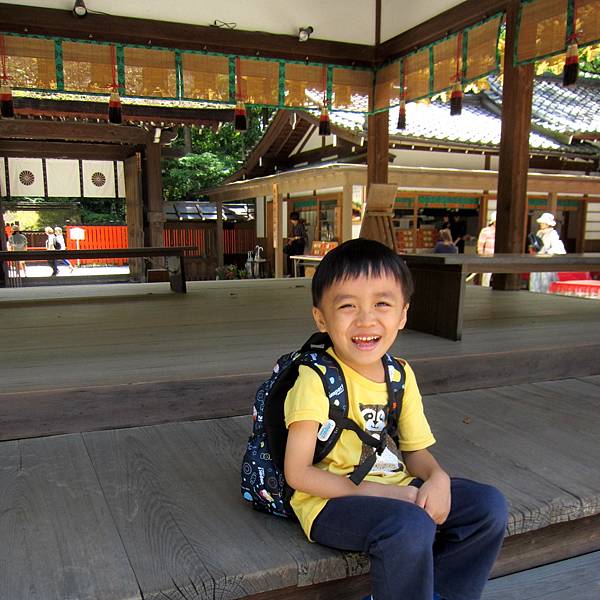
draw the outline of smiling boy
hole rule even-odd
[[[385,460],[382,455],[359,486],[348,478],[368,450],[353,431],[345,429],[331,452],[319,464],[312,464],[318,431],[328,418],[329,402],[319,377],[310,367],[300,366],[298,379],[285,400],[285,416],[288,435],[285,456],[285,479],[295,491],[290,503],[309,539],[342,550],[367,552],[371,561],[371,586],[374,600],[430,600],[435,597],[450,600],[474,600],[479,599],[504,537],[507,515],[505,499],[495,488],[463,479],[451,479],[427,449],[435,441],[426,419],[415,377],[409,365],[402,361],[406,375],[404,395],[398,423],[399,448],[388,439]],[[339,362],[346,382],[350,418],[373,436],[385,428],[387,396],[383,358],[405,325],[413,283],[404,261],[381,243],[360,238],[345,243],[328,253],[318,267],[312,282],[314,320],[319,330],[328,333],[333,345],[327,351]]]

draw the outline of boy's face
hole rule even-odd
[[[319,307],[313,307],[313,317],[319,330],[328,333],[332,340],[336,354],[343,362],[362,375],[375,381],[383,381],[383,370],[381,358],[389,349],[395,340],[398,331],[405,326],[408,306],[405,301],[401,286],[392,275],[384,275],[377,277],[366,276],[338,281],[324,291]]]

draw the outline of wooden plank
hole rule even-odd
[[[501,552],[494,566],[491,577],[498,577],[573,557],[600,550],[600,513],[594,516],[548,526],[541,529],[518,535],[514,535],[505,539]]]
[[[287,550],[302,546],[311,552],[297,523],[260,514],[243,505],[239,493],[239,463],[249,426],[247,417],[243,428],[227,421],[208,421],[185,425],[179,424],[84,434],[86,444],[145,600],[175,598],[201,590],[204,595],[228,600],[267,590],[299,584],[298,562]],[[313,551],[324,557],[324,570],[330,562],[331,552],[321,548]],[[247,547],[241,540],[252,540],[252,553]]]
[[[78,600],[99,598],[114,600],[143,600],[80,435],[66,436],[0,444],[0,535],[3,541],[0,547],[0,597],[13,600]]]
[[[427,408],[431,421],[440,433],[442,450],[453,436],[459,436],[461,443],[452,445],[453,453],[450,460],[452,474],[484,475],[506,492],[512,503],[510,533],[521,533],[550,524],[593,515],[600,511],[600,492],[595,465],[600,458],[600,448],[597,443],[597,434],[600,424],[598,407],[600,400],[594,385],[583,387],[574,380],[570,390],[568,406],[560,406],[565,397],[565,389],[550,390],[552,383],[514,386],[487,390],[475,390],[458,394],[441,394],[428,400]],[[491,453],[494,460],[476,459],[477,451]]]
[[[149,139],[150,134],[143,128],[136,126],[128,126],[124,125],[119,127],[109,124],[36,120],[14,119],[16,120],[3,119],[0,123],[0,138],[8,139],[27,140],[99,142],[108,143],[137,145],[146,143]]]
[[[368,116],[367,149],[367,166],[368,170],[367,177],[367,187],[374,183],[384,184],[388,183],[389,143],[389,115],[388,111],[385,111]]]
[[[507,4],[506,23],[506,41],[504,53],[504,65],[505,79],[503,87],[501,138],[499,154],[496,237],[495,246],[496,252],[519,253],[525,251],[525,243],[527,219],[527,183],[529,164],[529,138],[531,123],[534,65],[530,64],[518,66],[514,64],[515,47],[517,42],[518,17],[520,9],[520,0],[509,0]],[[512,274],[494,276],[493,289],[519,289],[519,279]]]
[[[589,554],[496,579],[489,583],[483,595],[481,600],[537,600],[542,598],[546,600],[597,600],[600,595],[600,551]]]

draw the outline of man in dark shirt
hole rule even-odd
[[[466,222],[461,219],[459,214],[457,212],[453,218],[450,225],[451,235],[452,233],[452,239],[457,248],[459,253],[464,253],[465,244],[466,228]]]

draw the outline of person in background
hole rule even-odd
[[[20,228],[18,224],[14,224],[11,229],[11,234],[9,238],[7,243],[9,251],[26,251],[28,245],[26,236],[20,232]],[[26,275],[25,261],[18,261],[19,274]]]
[[[287,257],[287,272],[289,276],[293,276],[293,266],[291,256],[304,254],[305,248],[308,240],[308,236],[304,222],[300,218],[299,214],[296,210],[290,213],[290,221],[292,226],[291,235],[288,239],[287,243],[283,250]],[[299,266],[299,275],[304,276],[304,268]]]
[[[53,228],[48,226],[49,227],[45,227],[45,231],[47,238],[45,244],[45,248],[49,251],[53,251],[57,249],[58,245],[54,232]],[[52,270],[51,276],[55,276],[58,275],[58,268],[56,259],[49,259],[48,263]]]
[[[438,228],[440,230],[449,229],[450,227],[450,217],[448,213],[447,213],[443,215],[442,220]]]
[[[493,256],[495,244],[496,222],[496,211],[493,211],[490,216],[487,226],[481,229],[477,242],[477,254],[483,256]],[[481,282],[482,286],[489,287],[492,273],[483,273]]]
[[[530,253],[543,255],[566,254],[564,245],[555,229],[556,221],[553,213],[544,213],[536,220],[540,227],[536,234],[542,242],[542,247],[537,252],[530,246]],[[558,279],[556,272],[538,272],[530,274],[529,285],[529,290],[535,292],[547,293],[551,283]]]
[[[462,220],[459,213],[456,213],[453,218],[450,224],[450,229],[452,234],[452,238],[454,243],[458,249],[458,253],[464,253],[465,246],[466,232],[466,222]]]
[[[458,253],[458,249],[453,242],[451,233],[449,228],[440,229],[438,235],[439,239],[434,248],[433,253],[443,253],[454,254]]]
[[[55,227],[54,230],[55,237],[55,241],[58,242],[58,247],[54,246],[58,250],[66,250],[66,245],[62,230],[63,229],[59,227]],[[56,262],[68,267],[71,273],[74,268],[70,262],[70,261],[65,258],[61,258]]]

